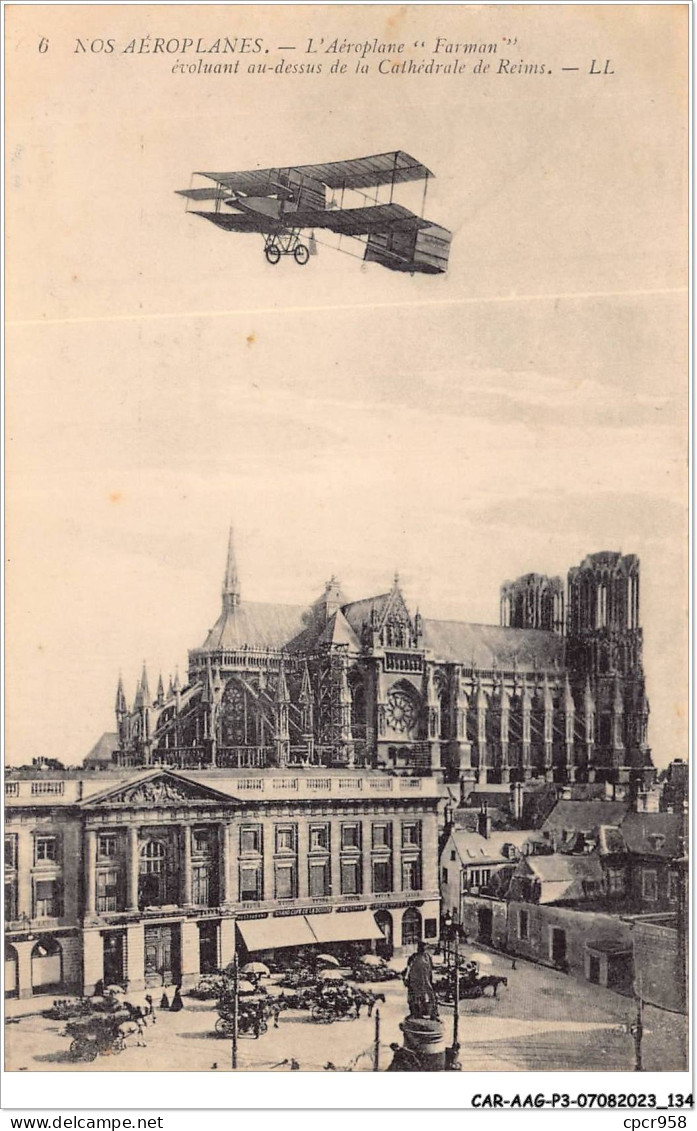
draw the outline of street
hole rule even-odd
[[[635,1004],[631,999],[549,969],[519,960],[514,971],[509,959],[492,953],[492,970],[508,977],[508,985],[500,987],[497,998],[467,999],[460,1004],[460,1062],[464,1071],[628,1071],[634,1067],[633,1037],[619,1028],[635,1020]],[[36,1003],[9,1001],[6,1052],[7,1070],[70,1071],[186,1071],[229,1070],[231,1066],[231,1040],[215,1035],[216,1003],[198,1001],[184,995],[185,1009],[178,1013],[157,1011],[156,1024],[146,1027],[147,1048],[131,1046],[117,1056],[99,1056],[93,1063],[74,1062],[68,1054],[69,1039],[61,1035],[66,1024],[20,1013]],[[295,1062],[301,1070],[318,1071],[331,1064],[338,1070],[371,1071],[376,1017],[322,1024],[312,1022],[308,1012],[292,1011],[281,1014],[278,1029],[272,1028],[258,1039],[240,1037],[238,1049],[239,1070],[286,1070]],[[646,1071],[686,1070],[687,1022],[683,1016],[647,1007],[644,1014],[643,1064]],[[385,1071],[392,1058],[389,1043],[402,1041],[399,1025],[406,1013],[406,991],[400,979],[366,987],[385,994],[386,1002],[380,1004],[380,1068]],[[441,1006],[448,1042],[452,1034],[452,1007]]]

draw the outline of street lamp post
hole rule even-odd
[[[233,1070],[237,1069],[238,1049],[239,1005],[239,981],[238,958],[236,953],[233,958],[232,971],[233,1007],[232,1044],[231,1054]]]
[[[451,911],[447,910],[443,918],[444,938],[444,955],[446,962],[446,969],[448,969],[450,964],[450,959],[451,949],[450,947],[453,918]]]

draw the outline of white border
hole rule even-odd
[[[531,1096],[564,1093],[571,1095],[654,1094],[660,1112],[669,1094],[694,1092],[694,950],[690,949],[690,982],[689,1071],[678,1073],[589,1073],[584,1072],[444,1073],[432,1078],[429,1074],[278,1073],[126,1072],[99,1073],[63,1072],[19,1074],[4,1071],[4,1031],[0,1035],[2,1059],[0,1110],[53,1111],[95,1116],[110,1111],[136,1117],[148,1113],[165,1116],[163,1126],[179,1126],[182,1111],[216,1113],[245,1109],[258,1110],[299,1109],[303,1110],[354,1109],[470,1110],[474,1095]],[[560,6],[662,6],[663,0],[477,0],[476,6]],[[692,301],[693,233],[693,7],[689,0],[680,0],[672,6],[689,8],[689,45],[690,295]],[[418,4],[425,7],[429,0],[402,0],[401,4],[372,0],[259,0],[247,6],[398,6]],[[595,1107],[583,1110],[587,1118],[619,1128],[634,1115],[650,1117],[655,1109],[599,1109]],[[689,751],[693,753],[694,624],[692,599],[690,607]],[[12,7],[99,6],[107,0],[58,0],[42,5],[41,0],[27,0]],[[194,6],[193,0],[121,0],[116,6]],[[690,527],[689,548],[690,598],[694,597],[693,548],[693,482],[690,474]],[[527,1121],[552,1110],[557,1119],[571,1110],[545,1106],[517,1116]],[[690,383],[688,451],[692,473],[694,398]],[[5,326],[1,327],[3,390],[0,420],[5,436],[4,391]],[[690,773],[691,826],[694,835],[694,762]],[[497,1126],[504,1114],[491,1109],[486,1109],[489,1127]],[[693,318],[689,330],[689,372],[693,376]],[[3,552],[5,548],[4,492],[0,505]],[[439,0],[435,6],[466,6],[459,0]],[[208,6],[233,7],[224,0],[207,0]],[[0,613],[4,622],[4,556]],[[690,906],[690,939],[694,939],[694,908]],[[694,892],[692,852],[689,890]],[[5,93],[5,66],[2,57],[2,89]],[[2,698],[2,736],[6,720]],[[4,653],[0,660],[4,688]],[[688,1115],[688,1126],[693,1125],[694,1111]],[[2,183],[3,218],[5,199],[3,174]],[[4,790],[0,805],[4,822]],[[2,266],[5,278],[5,260],[3,243]],[[3,12],[11,5],[1,0]]]

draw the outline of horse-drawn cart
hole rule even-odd
[[[438,1003],[445,1005],[452,1005],[455,1001],[456,991],[460,1000],[487,996],[485,991],[490,988],[493,997],[497,997],[499,985],[507,986],[507,977],[493,974],[480,975],[478,963],[471,961],[463,961],[459,967],[459,985],[456,989],[456,970],[454,966],[449,968],[439,977],[434,978],[434,989]]]
[[[65,1035],[71,1037],[70,1054],[73,1059],[92,1062],[100,1055],[115,1055],[120,1053],[126,1048],[124,1035],[121,1030],[121,1025],[128,1020],[128,1014],[125,1012],[111,1015],[97,1014],[71,1021],[66,1026]]]

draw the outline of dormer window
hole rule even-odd
[[[648,835],[648,840],[653,850],[656,851],[662,849],[666,842],[666,838],[664,834],[656,833]]]

